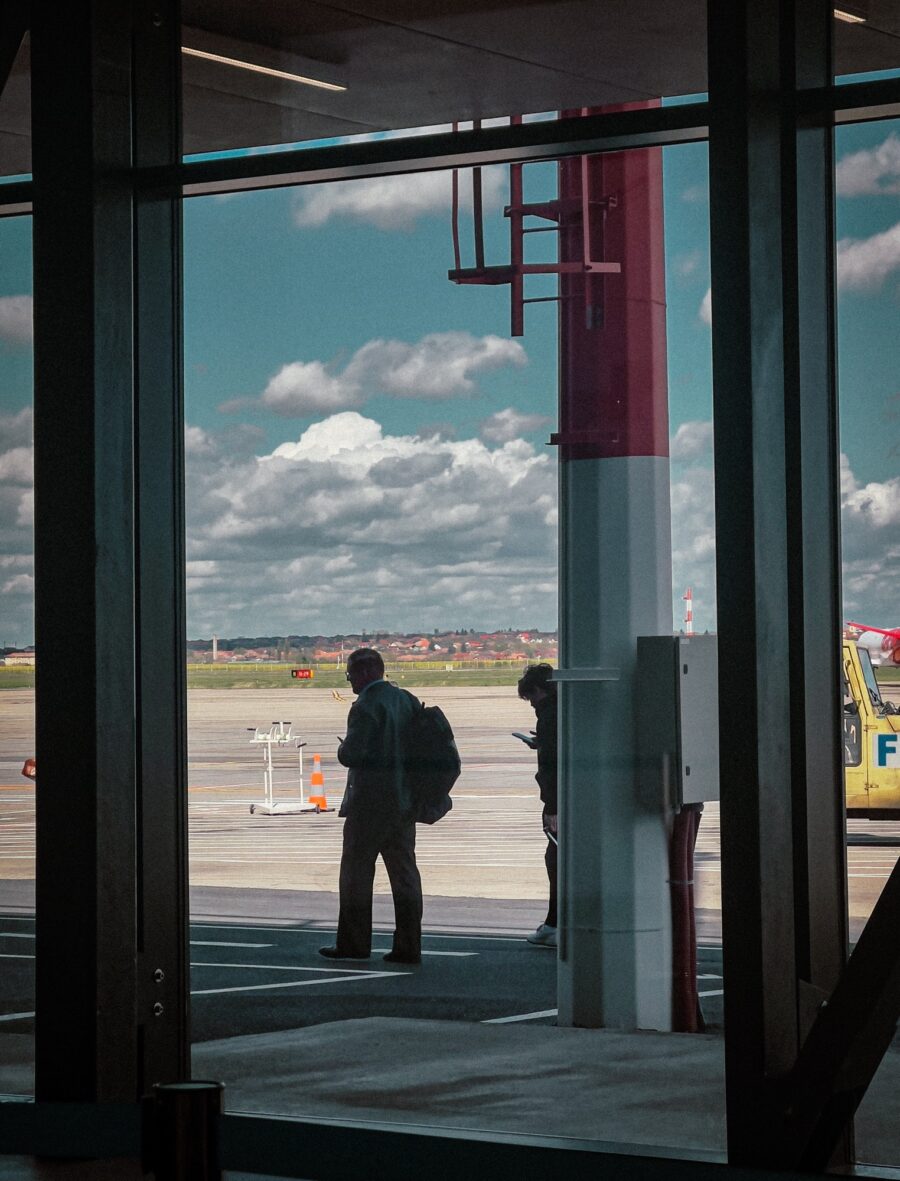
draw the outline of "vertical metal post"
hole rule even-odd
[[[560,279],[560,661],[563,670],[616,669],[617,681],[571,680],[561,670],[560,803],[560,913],[558,999],[560,1025],[671,1028],[671,951],[666,818],[658,801],[648,802],[639,790],[635,737],[635,678],[638,635],[671,634],[671,562],[661,152],[650,150],[564,160],[560,166],[560,262],[590,259],[621,263],[621,275],[564,273]]]
[[[40,656],[36,686],[36,751],[41,774],[37,795],[36,1096],[43,1101],[132,1099],[136,1093],[135,968],[136,917],[135,850],[132,289],[131,111],[131,6],[111,0],[75,0],[63,6],[35,4],[32,27],[35,361],[35,635]]]
[[[180,193],[136,188],[135,197],[136,498],[138,819],[140,859],[139,896],[138,1020],[141,1033],[143,1086],[189,1077],[188,888],[187,844],[184,523],[184,432],[182,330],[182,213]],[[137,168],[176,165],[181,158],[181,26],[178,0],[136,0],[134,35],[134,161]]]
[[[792,1068],[814,1006],[835,983],[846,947],[838,707],[839,582],[830,253],[831,174],[826,132],[798,130],[795,107],[796,87],[827,82],[830,10],[812,0],[740,0],[709,5],[710,173],[721,745],[723,930],[726,1000],[726,1067],[729,1157],[734,1164],[778,1165],[780,1082]]]
[[[37,755],[42,765],[37,804],[37,947],[36,1096],[46,1100],[133,1100],[154,1080],[183,1078],[188,1068],[184,761],[180,208],[170,193],[133,193],[133,166],[176,162],[178,156],[179,26],[177,5],[80,0],[60,8],[36,5],[32,42],[34,131],[36,638],[43,657],[37,675]]]

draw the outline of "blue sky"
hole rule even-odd
[[[390,628],[556,626],[556,460],[546,442],[556,415],[556,315],[553,303],[528,307],[525,338],[510,340],[508,289],[453,286],[445,277],[452,260],[447,174],[188,200],[185,206],[185,373],[187,402],[189,635]],[[838,131],[839,316],[847,615],[886,625],[900,623],[900,607],[891,590],[898,571],[900,413],[897,318],[900,300],[900,146],[892,124],[881,123]],[[694,586],[696,627],[715,626],[707,174],[705,144],[665,151],[666,242],[673,527],[673,615],[678,623],[684,586]],[[31,640],[29,220],[6,219],[0,230],[0,643]],[[506,169],[485,171],[487,261],[507,258]],[[554,166],[526,168],[526,200],[553,196]],[[530,259],[551,257],[553,234],[529,238]],[[464,203],[461,219],[464,259],[471,258],[471,213]],[[553,279],[532,279],[529,295],[551,295]]]

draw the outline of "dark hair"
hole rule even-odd
[[[382,657],[379,652],[371,648],[360,648],[351,653],[346,661],[348,670],[351,664],[355,666],[362,665],[373,665],[382,676],[384,673],[384,662]]]
[[[534,690],[538,689],[550,694],[556,694],[557,685],[552,679],[554,669],[547,662],[534,665],[529,665],[518,682],[518,694],[520,698],[527,699]]]

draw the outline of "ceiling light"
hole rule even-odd
[[[854,24],[865,23],[867,18],[859,12],[850,10],[845,8],[834,8],[833,13],[835,19],[848,23]]]
[[[328,82],[297,74],[252,63],[197,49],[182,46],[182,51],[184,55],[195,57],[269,76],[334,92],[343,92],[347,90],[346,86]]]

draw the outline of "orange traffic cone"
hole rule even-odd
[[[309,803],[314,804],[319,812],[335,810],[328,807],[324,786],[324,778],[321,768],[321,757],[316,753],[313,757],[313,768],[310,778],[310,793],[308,799]]]

